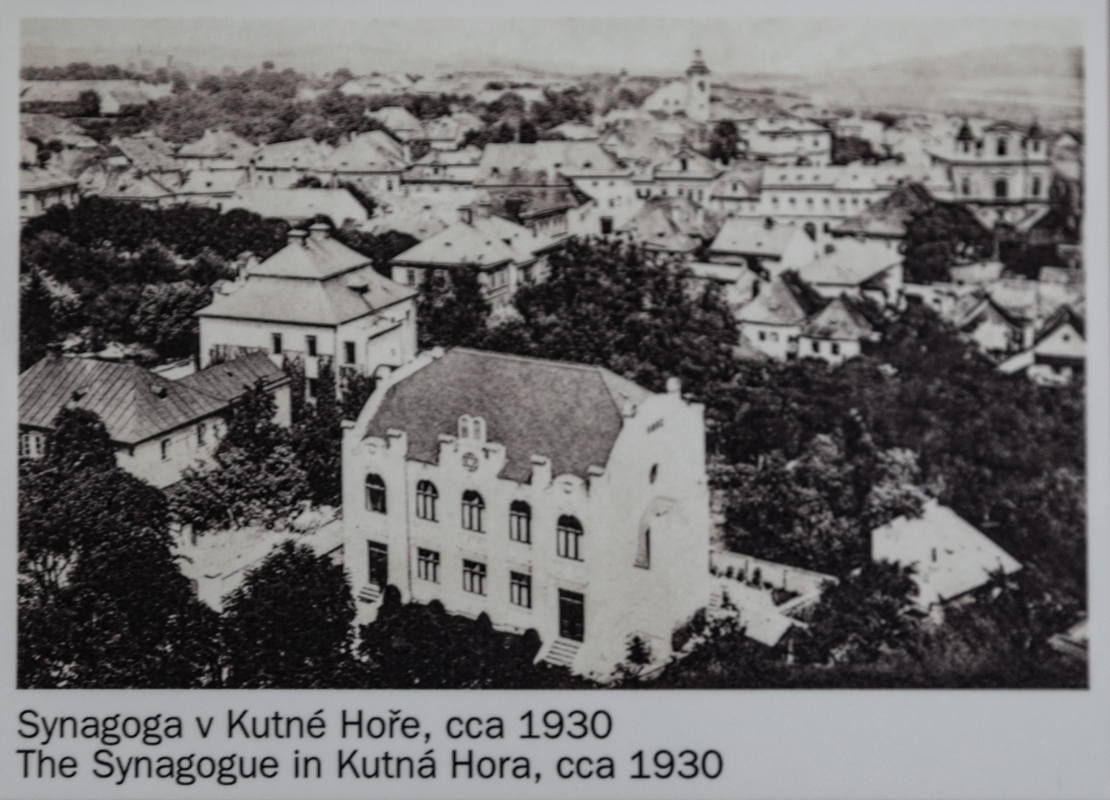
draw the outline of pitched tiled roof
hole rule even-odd
[[[21,168],[19,172],[19,191],[31,193],[69,186],[77,186],[77,181],[65,173],[49,167],[45,168],[29,167],[31,168]]]
[[[177,152],[177,156],[203,158],[228,157],[245,162],[257,148],[247,140],[230,131],[222,129],[207,129],[199,140],[182,145]]]
[[[736,314],[737,320],[742,323],[772,324],[779,325],[802,325],[808,316],[801,302],[790,287],[779,277],[762,287],[760,293],[750,302],[741,307]]]
[[[890,237],[904,237],[907,224],[915,214],[922,212],[931,206],[934,201],[928,190],[919,183],[909,183],[896,188],[888,195],[875,203],[858,216],[846,220],[832,231],[837,234],[853,234]]]
[[[55,139],[67,146],[86,149],[94,149],[99,146],[97,141],[88,136],[80,126],[56,115],[37,113],[20,113],[21,134],[25,137],[33,137],[45,143]]]
[[[224,400],[186,385],[166,379],[135,365],[85,358],[48,355],[19,376],[19,424],[50,429],[59,411],[70,404],[96,413],[104,423],[112,440],[124,444],[136,444],[220,411],[226,404]]]
[[[292,188],[284,189],[264,187],[245,187],[228,200],[225,209],[241,208],[269,218],[276,218],[294,222],[310,219],[319,214],[325,215],[338,225],[349,219],[361,222],[369,218],[365,208],[346,188]]]
[[[456,266],[461,265],[488,266],[509,261],[522,262],[530,260],[539,247],[551,243],[547,237],[538,238],[530,231],[522,226],[498,216],[476,217],[471,223],[458,222],[412,247],[395,257],[394,263],[405,264]]]
[[[242,171],[233,169],[221,169],[219,170],[193,170],[188,173],[181,187],[176,191],[180,194],[231,194],[246,181],[246,176]]]
[[[373,131],[368,134],[361,134],[341,142],[326,159],[326,166],[334,171],[401,172],[407,165],[402,153],[396,142],[382,131]]]
[[[505,185],[510,174],[545,173],[553,179],[559,174],[574,177],[620,175],[628,174],[628,170],[620,166],[616,159],[596,142],[584,141],[550,141],[546,140],[528,144],[520,143],[493,143],[485,147],[479,168],[479,175],[475,180],[475,185]]]
[[[695,202],[684,197],[654,197],[645,201],[629,221],[620,228],[649,248],[671,252],[689,253],[693,251],[712,235],[713,227],[705,218],[705,214]]]
[[[112,146],[117,149],[132,166],[145,172],[159,172],[176,171],[180,168],[173,158],[169,145],[157,137],[137,136],[135,137],[120,137],[112,140]]]
[[[226,362],[215,364],[179,379],[177,384],[230,402],[254,386],[260,378],[264,381],[268,388],[288,382],[289,378],[282,368],[273,362],[266,353],[258,352],[244,355]]]
[[[992,540],[949,508],[929,500],[920,517],[900,517],[873,531],[872,553],[874,558],[884,558],[905,565],[916,564],[917,568],[914,578],[920,589],[917,603],[925,607],[957,597],[988,582],[992,573],[1000,569],[1009,574],[1021,570],[1021,564]]]
[[[378,120],[396,134],[411,132],[420,133],[421,123],[412,113],[402,106],[387,106],[368,113],[368,115]]]
[[[816,285],[857,286],[903,261],[899,253],[852,239],[841,239],[836,242],[832,251],[819,254],[816,259],[806,264],[798,270],[803,280]]]
[[[488,441],[506,446],[506,463],[500,477],[520,481],[530,479],[532,455],[550,458],[553,476],[572,474],[585,478],[590,465],[605,467],[623,424],[622,408],[626,400],[639,404],[651,394],[647,390],[601,367],[455,348],[388,388],[377,412],[369,422],[363,436],[383,436],[391,428],[407,433],[410,459],[432,463],[438,458],[438,435],[457,433],[459,418],[465,414],[485,418]]]
[[[766,220],[747,218],[730,218],[725,221],[716,237],[710,245],[710,251],[718,253],[767,256],[781,258],[791,240],[799,229],[788,225],[774,223],[768,226]]]
[[[258,168],[293,169],[326,169],[333,149],[308,137],[294,140],[268,144],[261,147],[254,153],[251,160]]]
[[[196,315],[334,326],[353,320],[411,297],[415,291],[380,275],[372,266],[365,266],[319,279],[259,274],[252,269],[243,285],[229,293],[216,295],[211,304],[199,310]]]
[[[815,339],[857,341],[870,335],[874,329],[864,314],[857,309],[852,302],[842,296],[834,299],[804,325],[802,334]]]

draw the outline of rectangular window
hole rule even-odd
[[[831,343],[831,353],[834,355],[840,355],[840,347],[839,343]]]
[[[206,424],[202,422],[198,424],[197,431],[197,444],[201,446],[205,445],[206,439]]]
[[[510,602],[515,605],[525,608],[532,608],[531,576],[523,573],[514,572],[510,572]]]
[[[307,394],[310,399],[316,399],[318,394],[318,387],[319,383],[318,378],[310,378],[306,380]]]
[[[418,549],[417,570],[417,575],[419,579],[435,583],[438,583],[438,572],[440,561],[440,556],[439,552],[421,548]]]
[[[161,461],[167,461],[169,458],[170,449],[172,440],[169,437],[161,441]]]
[[[281,354],[283,351],[282,333],[272,333],[271,338],[271,349],[273,354]]]
[[[317,337],[314,335],[306,335],[306,347],[307,355],[311,357],[317,356]]]
[[[811,341],[811,348],[813,353],[820,353],[820,346],[818,341]]]
[[[485,595],[486,564],[469,560],[463,560],[463,587],[464,591],[480,595]]]
[[[355,342],[351,341],[344,341],[344,360],[346,364],[354,364],[356,359],[356,351]]]

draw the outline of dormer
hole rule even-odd
[[[467,415],[463,414],[459,419],[458,424],[458,437],[460,441],[467,441],[480,444],[485,443],[487,432],[485,421],[483,417]]]

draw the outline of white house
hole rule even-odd
[[[541,280],[545,275],[545,254],[559,243],[559,238],[543,235],[502,217],[477,213],[472,208],[463,208],[463,218],[398,255],[391,261],[392,275],[395,281],[407,287],[416,287],[425,282],[434,272],[467,269],[475,271],[484,294],[495,307],[508,306],[519,286]]]
[[[823,360],[832,365],[837,365],[860,354],[863,342],[874,339],[876,332],[871,322],[851,297],[841,296],[835,298],[806,322],[799,335],[797,357],[802,358],[815,358]]]
[[[985,126],[977,136],[965,121],[957,131],[948,150],[933,153],[934,161],[947,167],[951,174],[956,202],[977,205],[982,213],[990,213],[994,220],[1012,222],[1021,219],[1029,205],[1043,205],[1048,203],[1052,169],[1047,143],[1037,123],[1026,129],[1003,121]]]
[[[291,229],[288,244],[271,257],[248,268],[245,279],[231,287],[230,293],[216,295],[210,305],[199,310],[201,360],[206,365],[218,357],[245,351],[261,351],[303,360],[309,396],[313,396],[321,358],[338,366],[335,371],[341,389],[343,377],[349,373],[378,374],[409,362],[416,354],[415,291],[385,278],[372,267],[370,258],[331,238],[327,225],[316,224],[309,231]]]
[[[735,311],[735,317],[741,334],[752,347],[770,357],[779,360],[794,359],[797,355],[799,338],[811,311],[782,278],[775,278],[765,285],[761,285],[755,297]]]
[[[929,500],[920,517],[900,517],[871,532],[871,554],[874,561],[886,560],[903,566],[913,565],[916,571],[913,578],[919,590],[915,603],[924,612],[960,597],[987,583],[993,573],[1011,574],[1021,569],[1020,563],[985,535],[949,508]]]
[[[903,277],[903,256],[896,251],[892,252],[884,248],[878,248],[852,238],[842,238],[833,243],[827,243],[823,251],[814,259],[799,268],[799,275],[818,292],[828,298],[835,298],[844,293],[871,299],[879,305],[899,305],[901,300]]]
[[[275,422],[289,425],[289,377],[264,354],[249,354],[211,367],[173,381],[136,365],[50,353],[19,376],[19,454],[21,458],[43,458],[46,438],[62,408],[78,408],[94,412],[104,424],[115,448],[118,465],[160,489],[177,482],[185,468],[210,463],[226,430],[229,406],[260,379],[276,399]]]
[[[706,603],[709,518],[702,405],[685,402],[675,379],[658,395],[599,367],[456,348],[427,354],[379,385],[356,421],[347,424],[343,445],[343,506],[346,562],[364,619],[373,616],[385,586],[396,587],[403,601],[442,603],[449,612],[474,617],[485,614],[498,630],[537,631],[543,643],[538,657],[602,679],[625,657],[628,639],[637,634],[648,643],[656,660],[671,655],[671,633]]]
[[[641,108],[647,111],[656,111],[671,114],[681,113],[692,120],[705,123],[710,119],[710,95],[709,70],[704,61],[700,50],[695,50],[694,57],[683,78],[666,83],[643,100]]]
[[[772,117],[762,117],[751,123],[738,126],[743,149],[748,157],[780,165],[794,165],[823,166],[831,163],[832,153],[832,132],[823,126],[805,119],[788,115],[777,115]]]
[[[786,270],[797,269],[815,259],[820,251],[816,229],[808,232],[803,227],[777,222],[773,219],[731,218],[725,220],[709,247],[709,261],[744,264],[752,269],[765,271],[771,275],[776,275]]]
[[[20,167],[19,174],[20,221],[22,221],[42,214],[52,206],[57,205],[71,207],[79,201],[80,194],[77,180],[55,168]]]

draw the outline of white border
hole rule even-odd
[[[16,113],[19,16],[456,16],[462,14],[533,16],[621,16],[804,15],[855,17],[864,25],[868,16],[912,16],[1078,15],[1086,19],[1086,229],[1088,377],[1089,533],[1091,652],[1091,688],[1086,691],[877,691],[710,691],[553,693],[531,692],[220,692],[14,691],[15,591],[15,380],[6,381],[0,400],[5,477],[0,493],[5,532],[4,614],[0,614],[0,640],[10,644],[0,662],[0,695],[5,713],[0,728],[0,796],[43,797],[88,796],[151,797],[149,787],[122,792],[97,783],[22,783],[15,780],[15,713],[24,706],[67,713],[168,710],[185,715],[239,706],[307,712],[346,705],[375,710],[398,708],[435,720],[446,708],[485,715],[499,711],[514,717],[526,708],[608,708],[627,737],[617,746],[562,748],[568,752],[630,752],[639,746],[716,747],[726,753],[726,773],[719,781],[693,784],[637,782],[634,786],[545,781],[531,789],[508,782],[436,783],[255,784],[218,794],[202,786],[163,792],[163,796],[305,797],[438,796],[481,797],[637,796],[925,798],[989,797],[1098,798],[1110,796],[1110,641],[1107,631],[1110,499],[1108,347],[1109,251],[1107,240],[1107,14],[1102,2],[933,1],[923,13],[915,3],[819,2],[642,2],[621,4],[582,0],[526,5],[521,2],[403,2],[351,3],[328,0],[229,3],[225,0],[181,2],[23,2],[5,4],[0,55],[7,114]],[[0,319],[5,328],[4,375],[16,375],[18,226],[14,191],[9,188],[0,201],[0,223],[8,258]],[[16,127],[10,115],[0,134],[10,157],[2,161],[9,187],[16,186]]]

